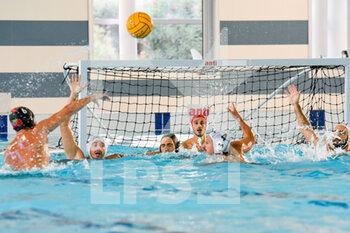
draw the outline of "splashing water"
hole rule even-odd
[[[314,146],[305,144],[301,145],[288,145],[282,144],[276,145],[266,144],[262,146],[256,145],[254,147],[251,151],[246,154],[247,158],[251,162],[274,163],[273,164],[284,162],[291,162],[314,161],[314,162],[332,159],[336,158],[341,155],[347,155],[348,153],[344,152],[344,150],[340,148],[336,148],[332,151],[328,150],[328,144],[332,143],[332,139],[336,136],[334,132],[326,131],[317,131],[318,143]]]
[[[336,229],[346,232],[349,228],[349,222],[344,220],[348,217],[350,203],[348,199],[350,192],[345,184],[350,182],[349,159],[345,156],[335,159],[323,158],[313,147],[306,145],[255,145],[247,155],[250,161],[262,163],[264,165],[229,163],[219,163],[221,158],[192,151],[180,151],[180,153],[168,153],[151,156],[140,156],[150,149],[110,146],[108,153],[138,154],[137,158],[130,156],[112,160],[94,160],[68,161],[62,153],[53,154],[51,164],[42,170],[15,172],[5,165],[0,170],[0,200],[2,204],[0,208],[0,220],[4,228],[9,232],[30,231],[53,232],[72,231],[97,232],[227,232],[233,229],[239,232],[265,232],[276,231],[276,221],[278,225],[278,231],[300,232],[305,229],[329,231]],[[231,201],[239,198],[236,204],[215,204],[221,201]],[[129,204],[124,201],[129,200],[135,193],[135,204]],[[103,204],[95,203],[92,195],[96,195]],[[119,200],[120,204],[115,204],[114,200]],[[0,158],[0,166],[4,160]]]

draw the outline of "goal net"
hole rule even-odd
[[[170,132],[175,133],[182,142],[193,135],[190,122],[193,115],[201,114],[207,117],[207,133],[214,131],[226,132],[234,141],[242,138],[242,132],[237,122],[230,114],[227,109],[233,102],[241,116],[252,129],[257,138],[257,144],[271,144],[275,143],[292,144],[303,143],[304,139],[297,126],[296,117],[285,91],[291,83],[301,92],[300,103],[304,113],[316,130],[333,129],[336,124],[343,123],[345,119],[344,109],[345,93],[345,65],[340,63],[327,64],[319,58],[312,64],[297,64],[295,59],[292,63],[286,60],[274,61],[270,66],[267,61],[216,61],[208,63],[202,61],[172,62],[105,62],[81,61],[79,69],[83,79],[89,83],[86,94],[103,93],[110,95],[110,100],[104,100],[89,104],[87,110],[82,112],[83,130],[79,130],[77,116],[72,121],[72,127],[76,136],[81,138],[84,145],[92,136],[99,135],[109,138],[111,143],[117,145],[126,145],[136,147],[157,147],[162,134]]]

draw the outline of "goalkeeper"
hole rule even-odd
[[[298,91],[294,85],[288,85],[288,91],[284,92],[287,94],[294,109],[300,130],[307,141],[312,145],[316,146],[319,139],[312,128],[310,123],[305,116],[302,111],[301,107],[299,103],[300,95],[300,91]],[[333,151],[337,148],[343,149],[346,152],[350,151],[350,145],[348,142],[348,128],[344,125],[340,124],[335,126],[335,134],[333,138],[327,145],[327,150]]]
[[[248,162],[245,157],[245,153],[249,151],[252,148],[256,141],[255,137],[251,129],[240,116],[235,107],[233,101],[231,106],[228,110],[238,121],[243,132],[244,137],[238,141],[231,141],[227,140],[225,135],[219,132],[214,132],[206,136],[206,139],[203,145],[203,150],[204,148],[205,153],[212,155],[217,154],[224,155],[223,160],[231,162]]]
[[[85,156],[83,152],[75,142],[73,133],[70,127],[70,122],[71,118],[70,117],[60,125],[60,129],[62,138],[62,142],[67,159],[85,159]],[[103,137],[93,137],[89,142],[87,146],[87,150],[89,154],[88,159],[103,159],[107,151],[108,145]],[[77,100],[78,94],[88,85],[80,86],[81,78],[74,74],[70,80],[70,87],[71,93],[68,102],[71,103]]]
[[[193,132],[193,137],[189,139],[182,143],[183,148],[188,149],[192,149],[195,144],[197,150],[199,151],[203,151],[203,147],[202,146],[206,139],[206,135],[207,119],[202,115],[196,115],[192,117],[191,124]]]

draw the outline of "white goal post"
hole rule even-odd
[[[189,103],[195,105],[199,103],[194,96],[189,102],[181,99],[191,91],[197,96],[208,95],[205,100],[211,102],[215,99],[216,92],[221,99],[225,98],[230,99],[233,95],[240,107],[246,102],[249,106],[249,110],[237,108],[240,112],[244,111],[241,116],[251,121],[257,111],[269,107],[273,101],[277,106],[279,102],[284,100],[275,97],[283,95],[286,87],[299,79],[305,79],[311,75],[313,69],[317,71],[313,75],[315,86],[323,78],[332,78],[333,72],[336,73],[337,82],[315,94],[328,91],[337,93],[342,96],[344,102],[341,106],[343,112],[340,121],[350,122],[350,96],[349,92],[350,84],[349,69],[350,59],[277,59],[275,60],[215,60],[211,61],[195,60],[172,60],[156,61],[152,60],[118,61],[93,61],[89,60],[79,61],[78,69],[81,76],[83,86],[91,77],[94,69],[102,70],[95,76],[101,76],[105,73],[115,74],[118,85],[126,84],[134,96],[138,95],[134,89],[141,90],[141,94],[147,92],[147,88],[152,89],[152,80],[155,80],[153,85],[158,85],[164,78],[173,89],[169,90],[169,98],[162,92],[160,97],[152,94],[153,101],[150,105],[155,103],[159,97],[160,106],[154,107],[160,109],[153,112],[162,112],[166,105],[168,113],[174,109],[172,102],[180,102],[177,98],[181,100],[181,104]],[[89,128],[87,116],[89,112],[86,107],[79,112],[78,129],[79,146],[84,150],[89,136],[88,128]],[[331,110],[336,98],[335,94],[331,93],[325,98],[331,98],[322,104]],[[243,95],[248,97],[250,90],[260,93],[258,98],[254,99],[257,94],[248,98],[250,102],[245,99],[241,99]],[[126,100],[134,100],[134,98],[127,98],[127,94],[123,93],[118,99],[122,99],[118,106],[122,106]],[[179,119],[187,122],[189,118],[182,118],[178,113],[173,121],[178,123]],[[250,79],[246,92],[241,89],[244,81]],[[183,125],[171,125],[170,132],[176,129],[177,133]],[[86,89],[80,93],[80,99],[89,94]],[[257,89],[260,81],[262,86],[267,86],[267,90]],[[216,129],[222,130],[218,122],[214,122]],[[163,105],[160,99],[164,97],[168,103]],[[112,77],[107,80],[104,85],[110,85]],[[132,75],[137,75],[126,79],[128,71]],[[129,116],[137,122],[137,110],[134,117]],[[227,89],[233,82],[236,88]],[[202,86],[203,93],[194,86]],[[148,127],[148,135],[155,133]],[[226,79],[223,83],[219,84],[215,81]],[[340,84],[344,93],[338,93]],[[307,89],[312,84],[302,84]],[[103,122],[100,122],[101,128],[106,127]],[[143,103],[142,108],[147,108],[147,103]],[[221,110],[226,102],[221,106],[216,108]],[[269,82],[269,76],[275,79]],[[158,88],[165,88],[164,83]],[[270,91],[271,86],[275,86],[274,90]],[[285,111],[275,110],[280,114]],[[310,90],[304,90],[306,95]],[[318,73],[317,68],[323,69]],[[109,92],[111,87],[106,86]],[[266,114],[265,119],[271,116]],[[137,97],[135,101],[141,101]],[[120,118],[123,114],[117,114]],[[150,98],[144,97],[145,101]],[[287,104],[282,108],[286,109]],[[226,116],[220,119],[227,119]],[[126,89],[122,87],[117,90],[124,89]],[[219,93],[224,89],[224,93]],[[114,115],[110,120],[114,120]],[[338,121],[332,119],[334,123]],[[225,124],[224,129],[228,129]],[[339,69],[343,70],[337,73]],[[152,96],[148,93],[144,94]],[[182,105],[182,110],[185,111]]]

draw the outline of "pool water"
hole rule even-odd
[[[65,161],[62,153],[54,153],[49,167],[38,171],[14,172],[4,166],[3,156],[0,160],[0,201],[0,228],[9,232],[346,232],[350,231],[350,157],[343,155],[333,159],[315,153],[313,149],[306,146],[277,145],[279,146],[256,146],[247,156],[249,160],[260,164],[210,163],[220,159],[190,152],[152,156],[126,157],[119,159],[102,161]],[[108,153],[143,154],[147,149],[112,146]]]

